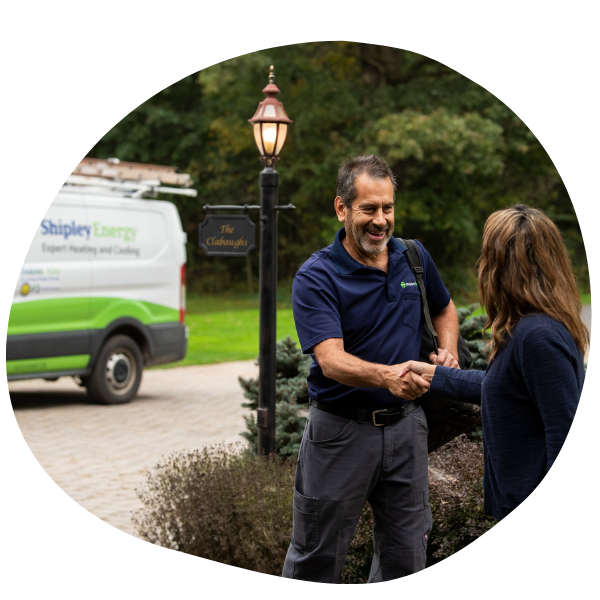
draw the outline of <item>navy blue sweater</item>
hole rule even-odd
[[[541,314],[531,314],[521,319],[514,327],[512,335],[491,362],[486,371],[465,371],[437,366],[431,384],[431,394],[481,405],[484,448],[484,501],[486,514],[501,520],[524,500],[538,485],[552,465],[562,446],[569,430],[580,398],[584,380],[583,356],[565,326],[552,318]]]

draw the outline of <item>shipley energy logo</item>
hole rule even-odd
[[[89,241],[91,233],[96,238],[118,238],[122,239],[126,242],[134,242],[136,237],[137,228],[106,225],[99,222],[95,222],[91,225],[87,224],[77,224],[74,220],[69,223],[64,223],[60,220],[56,221],[50,219],[46,219],[41,222],[41,235],[61,236],[66,240],[72,237],[79,237]]]
[[[415,282],[401,282],[401,287],[404,288],[408,287],[409,286],[417,286],[417,283]]]

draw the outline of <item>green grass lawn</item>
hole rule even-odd
[[[259,322],[258,295],[201,296],[190,294],[187,299],[186,323],[189,328],[188,350],[185,360],[163,366],[167,368],[185,365],[211,364],[221,362],[256,359],[258,355]],[[294,341],[298,341],[292,313],[290,291],[285,288],[278,293],[277,328],[276,340],[278,341],[289,335]],[[582,294],[582,303],[590,304],[590,294]],[[474,314],[481,314],[482,310],[479,306]]]
[[[217,312],[208,312],[204,314],[188,314],[185,319],[189,329],[188,349],[186,357],[183,361],[169,365],[173,366],[203,364],[209,364],[228,361],[254,359],[258,357],[259,313],[258,309],[242,309]],[[277,330],[276,339],[279,340],[288,335],[294,340],[298,341],[291,309],[278,309],[277,314]]]
[[[186,300],[186,324],[189,329],[188,349],[185,360],[157,367],[164,368],[187,365],[211,364],[222,362],[257,359],[259,338],[259,294],[226,294],[218,296],[188,293]],[[277,341],[289,335],[294,341],[298,341],[291,308],[291,290],[289,286],[281,286],[278,290],[277,330],[276,335]]]

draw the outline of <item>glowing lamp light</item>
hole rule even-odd
[[[253,118],[248,121],[253,124],[254,137],[260,154],[260,159],[266,167],[274,167],[279,159],[279,154],[286,139],[288,124],[294,122],[287,117],[282,103],[276,99],[279,89],[274,83],[274,67],[270,66],[269,83],[262,91],[267,96],[259,105]]]

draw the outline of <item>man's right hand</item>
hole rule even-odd
[[[389,376],[388,383],[388,388],[392,394],[403,399],[411,401],[421,396],[429,389],[430,385],[426,380],[417,373],[405,370],[407,363],[392,366],[394,374]],[[404,370],[405,372],[402,377],[400,376]]]

